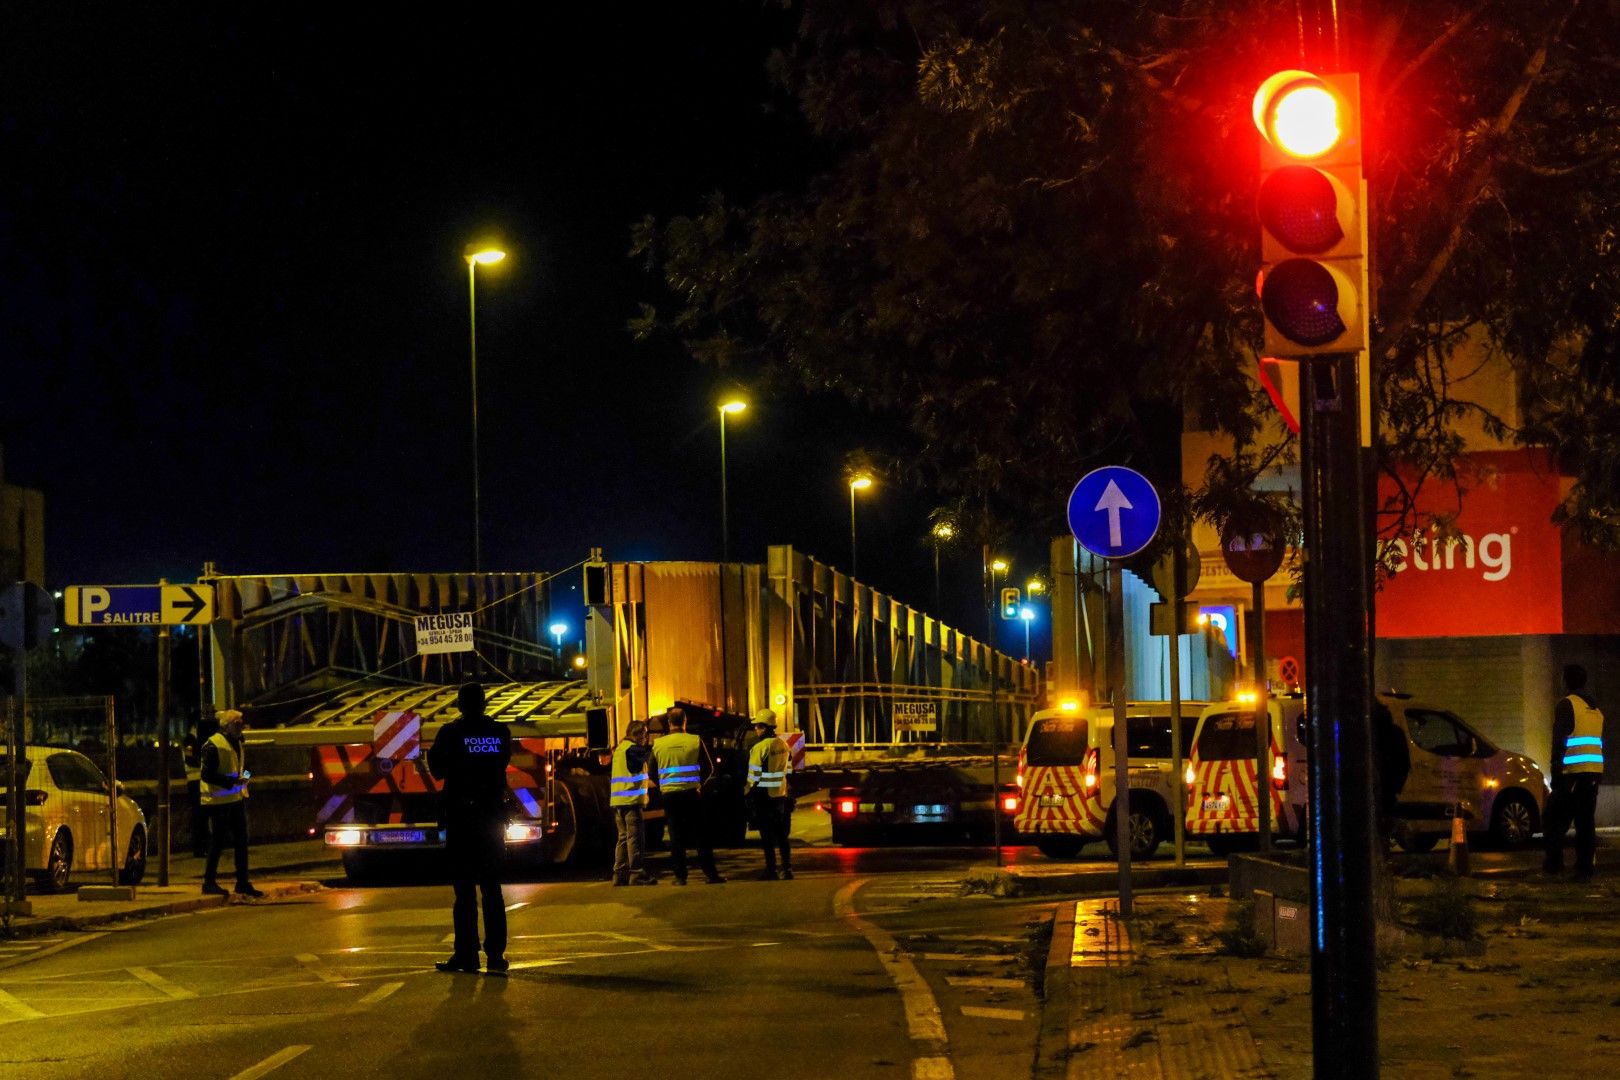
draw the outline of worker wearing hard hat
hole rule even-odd
[[[708,752],[698,735],[687,732],[687,719],[683,709],[676,707],[665,712],[668,731],[652,743],[651,755],[656,781],[660,790],[667,828],[674,884],[684,886],[687,880],[688,867],[686,854],[688,847],[696,847],[698,862],[708,883],[719,884],[727,880],[717,871],[704,817],[701,791]]]
[[[750,809],[760,834],[765,864],[762,876],[765,880],[792,879],[790,835],[791,814],[794,803],[788,783],[791,755],[786,742],[776,735],[776,713],[764,707],[755,714],[752,725],[758,738],[750,751],[745,790]],[[781,858],[780,873],[777,868],[777,852]]]

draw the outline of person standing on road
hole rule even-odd
[[[765,866],[761,876],[766,880],[793,879],[790,842],[791,815],[794,803],[789,787],[790,753],[787,743],[775,734],[776,713],[768,707],[756,712],[753,723],[757,738],[750,750],[745,795],[760,834]],[[781,869],[778,875],[776,860],[778,850],[781,857]]]
[[[216,874],[226,835],[233,837],[236,880],[234,893],[253,898],[263,897],[263,893],[252,885],[249,879],[246,803],[251,772],[246,768],[242,734],[245,726],[245,715],[240,710],[228,709],[218,713],[219,730],[202,745],[199,775],[200,788],[199,801],[209,823],[210,841],[207,853],[202,893],[224,895],[227,891],[217,883]]]
[[[648,731],[646,723],[638,720],[629,724],[624,739],[614,748],[610,779],[610,799],[617,831],[612,878],[614,886],[656,884],[656,879],[644,868],[644,830],[643,813],[648,791]]]
[[[713,772],[708,752],[699,737],[686,731],[687,721],[683,709],[671,708],[665,713],[669,731],[654,741],[651,750],[665,815],[675,884],[684,886],[687,882],[687,848],[692,845],[697,851],[699,864],[709,884],[718,884],[727,880],[717,872],[704,818],[700,789],[705,772]]]
[[[1585,692],[1587,674],[1583,666],[1572,664],[1564,668],[1565,697],[1556,703],[1552,733],[1552,787],[1544,822],[1545,857],[1543,870],[1551,876],[1563,871],[1563,846],[1566,832],[1573,821],[1576,833],[1576,862],[1574,878],[1578,881],[1589,881],[1593,871],[1595,852],[1595,806],[1604,768],[1603,739],[1604,716]]]
[[[504,974],[510,966],[504,955],[507,942],[506,915],[500,877],[505,847],[507,768],[512,752],[509,728],[485,715],[485,693],[480,683],[470,681],[459,688],[457,701],[461,717],[444,725],[427,752],[430,772],[441,784],[441,819],[446,831],[446,848],[454,889],[453,917],[454,941],[451,958],[434,964],[439,971],[476,973],[479,969],[478,909],[481,896],[487,969],[492,974]]]

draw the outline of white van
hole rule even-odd
[[[1449,834],[1453,812],[1463,817],[1469,832],[1485,834],[1500,847],[1525,845],[1539,829],[1548,789],[1537,763],[1525,755],[1499,748],[1449,710],[1418,702],[1398,691],[1380,691],[1374,697],[1374,753],[1379,727],[1391,724],[1403,735],[1410,767],[1394,806],[1396,840],[1408,851],[1428,851]],[[1217,854],[1251,844],[1257,832],[1255,710],[1252,700],[1210,705],[1199,719],[1183,779],[1187,785],[1186,830],[1189,836],[1205,840]],[[1302,839],[1307,826],[1308,780],[1306,723],[1302,698],[1270,699],[1273,766],[1266,786],[1271,797],[1275,835]]]
[[[1073,858],[1088,843],[1101,839],[1117,854],[1117,832],[1114,825],[1115,769],[1112,705],[1083,708],[1073,701],[1056,708],[1039,711],[1031,718],[1018,759],[1017,782],[1022,791],[1015,823],[1018,832],[1051,858]],[[1134,702],[1126,707],[1131,821],[1131,853],[1134,860],[1150,858],[1164,840],[1173,835],[1172,807],[1180,806],[1180,779],[1174,776],[1169,702]],[[1196,721],[1206,706],[1203,702],[1182,702],[1182,742],[1189,745]]]

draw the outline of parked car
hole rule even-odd
[[[117,865],[121,883],[138,884],[144,875],[147,858],[147,823],[138,805],[120,790],[117,795],[117,839],[111,837],[108,781],[99,768],[85,755],[69,749],[28,746],[21,762],[26,809],[24,866],[47,888],[60,892],[68,888],[76,870],[105,872]],[[10,818],[9,764],[7,756],[0,753],[0,805],[8,808],[0,825],[0,838],[8,835]]]
[[[1050,858],[1073,858],[1088,843],[1102,839],[1117,856],[1117,832],[1114,823],[1116,781],[1112,706],[1105,705],[1086,708],[1070,701],[1055,709],[1040,710],[1032,717],[1020,752],[1016,774],[1022,797],[1015,821],[1017,830]],[[1174,813],[1182,797],[1178,778],[1174,776],[1171,710],[1169,702],[1133,702],[1127,704],[1127,720],[1131,853],[1134,859],[1148,859],[1174,830]],[[1181,734],[1184,751],[1205,702],[1182,702]]]
[[[1396,690],[1374,695],[1375,724],[1390,723],[1404,735],[1411,767],[1395,802],[1395,838],[1407,851],[1428,851],[1449,834],[1454,812],[1464,818],[1466,829],[1504,847],[1523,846],[1539,829],[1548,790],[1542,773],[1531,757],[1497,747],[1454,713]],[[1233,701],[1210,706],[1200,718],[1185,772],[1187,831],[1220,852],[1252,843],[1257,832],[1255,710],[1252,702]],[[1270,700],[1272,768],[1266,787],[1272,801],[1272,819],[1279,838],[1303,838],[1309,796],[1307,759],[1308,735],[1304,701],[1298,697]]]

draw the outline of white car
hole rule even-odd
[[[109,870],[117,864],[121,883],[138,884],[144,874],[147,858],[147,823],[138,805],[120,790],[117,797],[117,841],[110,844],[108,781],[99,768],[85,755],[69,749],[27,746],[22,764],[26,810],[24,866],[48,889],[66,891],[76,870],[89,875],[100,870],[99,881],[110,881]],[[8,758],[0,752],[0,804],[6,808],[0,826],[0,839],[8,836],[11,819]]]

